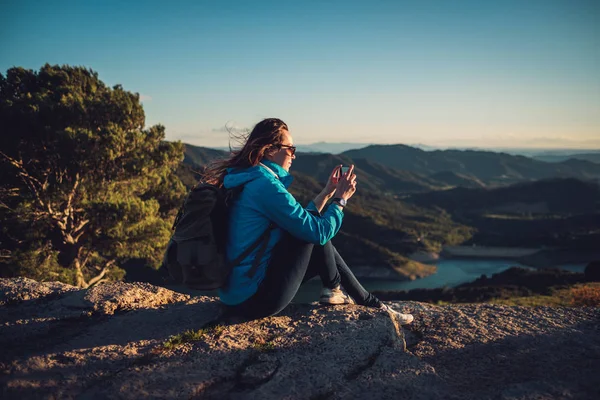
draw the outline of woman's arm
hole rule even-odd
[[[313,202],[315,206],[320,214],[322,210],[325,205],[328,201],[330,199],[333,197],[334,192],[330,192],[324,189],[323,191],[316,196],[313,200]]]
[[[328,207],[322,216],[316,216],[307,209],[301,206],[297,201],[278,180],[266,178],[268,179],[258,179],[247,184],[246,188],[254,185],[253,192],[261,194],[247,199],[254,204],[249,205],[259,211],[280,228],[288,232],[293,236],[308,242],[323,245],[334,237],[341,227],[343,216],[343,212],[340,207],[333,205]]]
[[[315,198],[313,201],[314,205],[320,214],[328,200],[332,198],[334,194],[341,175],[340,169],[341,165],[335,167],[332,171],[324,188]]]

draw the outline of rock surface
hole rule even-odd
[[[415,314],[414,324],[401,330],[385,312],[358,306],[319,307],[315,304],[292,304],[277,316],[249,322],[214,325],[221,308],[215,298],[187,295],[143,283],[106,283],[85,291],[59,283],[40,283],[24,278],[0,279],[0,381],[2,398],[34,399],[45,398],[125,398],[288,399],[363,399],[367,398],[464,399],[600,398],[596,381],[600,368],[600,310],[596,308],[529,308],[485,305],[437,306],[414,302],[390,303],[398,309]]]

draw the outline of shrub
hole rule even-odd
[[[570,290],[571,300],[571,305],[576,307],[581,306],[591,306],[593,307],[600,306],[600,286],[588,286],[575,287]]]

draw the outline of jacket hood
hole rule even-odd
[[[250,167],[251,168],[239,169],[231,168],[227,170],[227,173],[224,178],[223,183],[224,187],[228,189],[243,185],[262,176],[262,172],[259,170],[260,166]]]

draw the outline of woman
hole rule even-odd
[[[294,297],[300,285],[318,274],[323,282],[320,304],[356,304],[383,309],[396,315],[399,321],[405,325],[413,321],[411,314],[402,314],[388,307],[362,287],[330,241],[338,232],[342,223],[344,207],[356,191],[356,176],[352,165],[345,175],[341,175],[339,166],[332,171],[325,187],[306,208],[302,207],[287,190],[293,179],[289,171],[295,156],[295,147],[287,126],[282,120],[271,118],[259,122],[248,136],[242,148],[234,152],[229,159],[216,162],[205,171],[203,178],[206,182],[224,186],[228,189],[243,188],[230,206],[230,219],[227,246],[227,256],[230,261],[238,258],[246,250],[266,236],[270,237],[264,247],[253,251],[234,267],[226,285],[219,290],[220,299],[231,314],[250,319],[254,319],[273,315],[284,309]],[[333,198],[331,204],[325,208],[326,203]],[[341,284],[347,292],[342,291]]]

